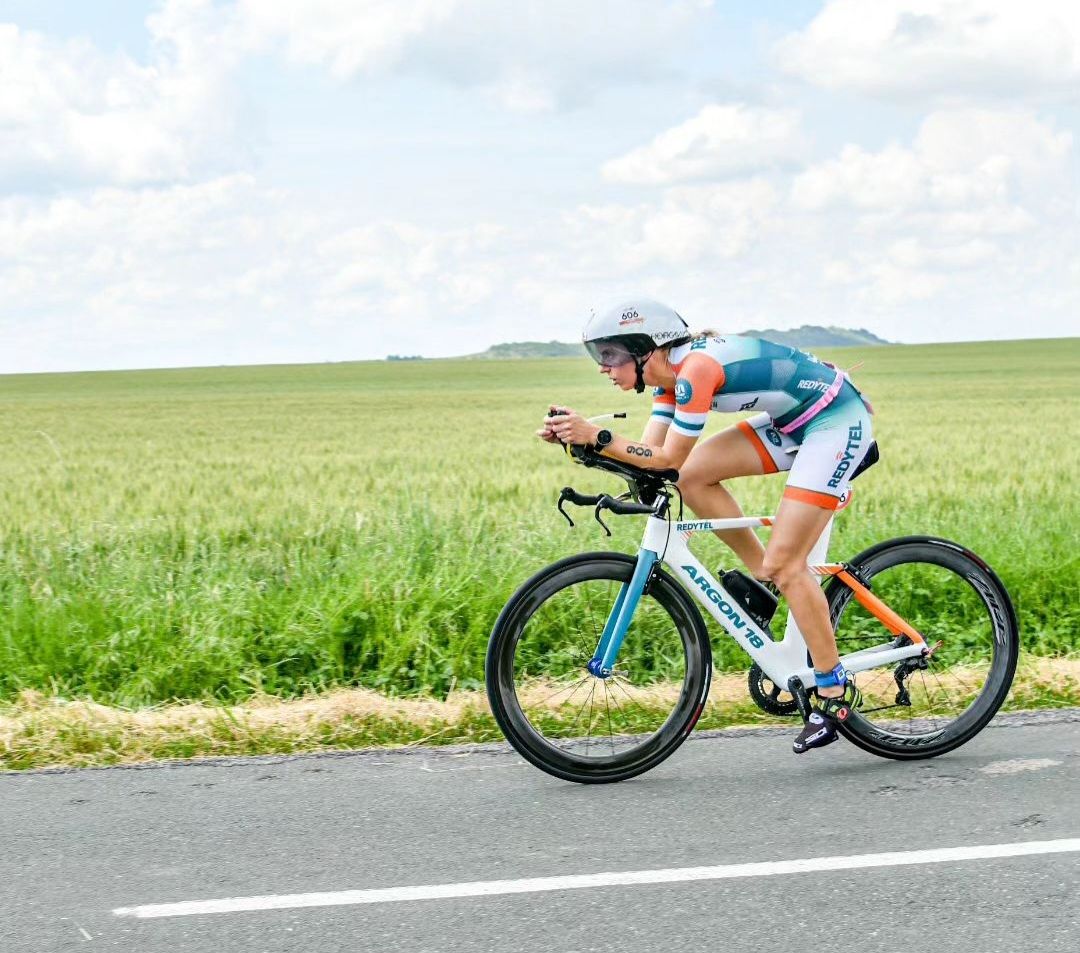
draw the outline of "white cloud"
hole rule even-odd
[[[1076,236],[1076,217],[1068,207],[1078,196],[1070,135],[1024,110],[947,109],[926,116],[910,146],[893,143],[876,152],[849,143],[837,157],[812,166],[794,178],[791,189],[792,205],[829,230],[832,257],[822,270],[825,283],[848,288],[853,300],[877,312],[922,302],[927,314],[962,289],[988,313],[1000,312],[1009,302],[1008,288],[1039,285],[1031,269],[1037,261],[1046,274],[1061,271],[1061,252]]]
[[[315,298],[316,307],[331,312],[348,312],[348,302],[364,295],[377,302],[377,312],[422,320],[439,315],[461,317],[490,299],[499,276],[495,261],[505,229],[482,223],[472,227],[437,230],[405,222],[380,222],[368,225],[346,228],[319,243],[315,256],[318,274]]]
[[[346,79],[360,72],[373,72],[395,66],[407,53],[410,45],[429,31],[442,29],[449,19],[459,14],[463,5],[459,0],[367,0],[346,4],[333,0],[308,0],[304,3],[269,0],[240,0],[238,7],[248,42],[257,47],[281,41],[290,60],[297,63],[325,65],[337,79]]]
[[[1065,163],[1071,148],[1071,136],[1023,111],[993,111],[982,109],[956,109],[933,112],[923,121],[911,149],[893,143],[874,153],[852,143],[843,147],[839,156],[808,168],[793,180],[792,195],[796,205],[809,210],[820,210],[830,206],[848,205],[893,216],[922,208],[987,216],[990,212],[998,222],[1010,222],[1012,228],[1024,224],[1024,216],[1009,205],[1013,197],[1036,189],[1045,194],[1066,172]],[[952,219],[954,226],[965,219],[958,217]]]
[[[1039,176],[1059,168],[1071,149],[1072,137],[1070,133],[1057,131],[1052,125],[1038,119],[1034,114],[1020,110],[969,109],[939,110],[927,116],[919,129],[915,145],[928,167],[942,174],[957,170],[963,171],[996,161],[1004,163],[1003,171],[1014,171],[1022,175]]]
[[[917,157],[910,150],[892,144],[875,154],[853,143],[844,146],[838,158],[825,161],[809,168],[796,177],[793,184],[793,198],[797,205],[810,210],[819,210],[836,203],[848,203],[861,208],[889,209],[918,203],[925,191],[925,173]]]
[[[85,40],[60,41],[10,24],[0,24],[0,179],[37,183],[132,184],[185,180],[235,166],[245,154],[239,98],[227,78],[236,58],[230,43],[224,40],[222,14],[207,0],[171,0],[146,21],[152,44],[149,62],[143,65],[122,54],[106,54]]]
[[[940,294],[948,287],[949,279],[946,275],[903,266],[887,259],[867,262],[863,270],[870,282],[856,297],[869,309],[893,308],[909,302],[925,302]]]
[[[1005,98],[1026,95],[1074,95],[1080,76],[1080,6],[1068,0],[879,0],[831,0],[805,29],[782,38],[774,49],[774,61],[782,69],[818,86],[894,96],[967,96]]]
[[[841,260],[829,260],[824,263],[822,270],[822,277],[827,285],[845,285],[850,284],[856,280],[856,274],[855,270],[850,262]]]
[[[698,115],[656,136],[651,142],[605,164],[601,172],[609,181],[652,185],[722,177],[753,171],[791,160],[801,155],[805,149],[800,126],[800,117],[795,111],[756,108],[740,104],[711,104],[703,108]]]
[[[300,4],[286,0],[239,0],[239,19],[249,44],[256,47],[281,45],[292,62],[326,66],[338,80],[394,72],[431,75],[456,85],[483,89],[509,109],[535,112],[579,104],[610,83],[640,82],[667,72],[709,4],[693,0],[669,0],[661,5],[649,0],[593,0],[585,5],[571,0],[521,0],[512,4],[497,0],[359,0],[351,3],[317,0]]]
[[[581,206],[565,218],[571,268],[601,273],[606,270],[632,279],[634,274],[660,265],[682,268],[736,257],[746,252],[761,235],[780,197],[775,187],[761,178],[699,186],[685,186],[666,190],[658,201],[633,205]]]
[[[930,270],[953,271],[976,267],[998,256],[999,247],[986,239],[972,239],[965,242],[949,244],[938,241],[932,244],[923,237],[907,237],[893,242],[888,249],[888,257],[899,267],[915,270]]]
[[[396,350],[409,353],[469,350],[463,333],[493,309],[492,300],[509,282],[503,256],[514,244],[499,227],[480,223],[466,228],[433,229],[402,221],[378,221],[357,227],[345,211],[317,206],[259,186],[250,174],[238,174],[197,183],[135,189],[110,187],[56,197],[14,197],[0,200],[0,333],[5,338],[4,372],[64,366],[119,366],[200,363],[199,354],[214,353],[237,362],[374,357]]]

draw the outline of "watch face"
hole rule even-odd
[[[596,442],[597,446],[604,447],[611,443],[612,439],[612,433],[608,430],[604,429],[598,432]]]

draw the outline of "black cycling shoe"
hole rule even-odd
[[[803,753],[812,748],[824,747],[838,738],[838,723],[846,720],[860,700],[860,695],[851,681],[845,687],[844,695],[836,697],[818,698],[818,702],[800,733],[793,741],[793,752]]]

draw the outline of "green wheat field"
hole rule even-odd
[[[629,410],[625,433],[640,435],[650,398],[614,391],[585,358],[571,360],[378,362],[0,377],[0,701],[27,690],[133,708],[178,699],[236,702],[255,695],[293,697],[344,686],[363,686],[391,696],[435,696],[482,686],[484,650],[493,622],[512,590],[546,563],[578,551],[611,548],[634,552],[643,525],[639,518],[611,518],[615,537],[608,541],[586,510],[572,531],[553,506],[561,486],[617,492],[625,488],[612,476],[583,469],[532,435],[550,402],[565,403],[586,414]],[[1027,653],[1055,657],[1077,649],[1080,421],[1080,339],[845,349],[819,354],[845,365],[865,361],[854,377],[874,401],[881,462],[857,481],[854,504],[838,518],[830,556],[839,560],[891,535],[934,534],[960,541],[990,562],[1013,595]],[[783,475],[735,481],[732,488],[748,514],[771,514],[783,488]],[[718,669],[743,670],[747,664],[733,643],[714,633]],[[718,540],[695,537],[694,549],[715,567],[733,564]],[[732,424],[734,417],[714,415],[706,434]]]

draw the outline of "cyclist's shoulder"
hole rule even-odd
[[[684,379],[702,379],[723,376],[724,359],[722,355],[712,348],[706,347],[696,347],[688,352],[677,361],[672,362],[674,368],[678,377]],[[692,345],[685,345],[689,349]],[[696,340],[693,345],[698,345]]]

